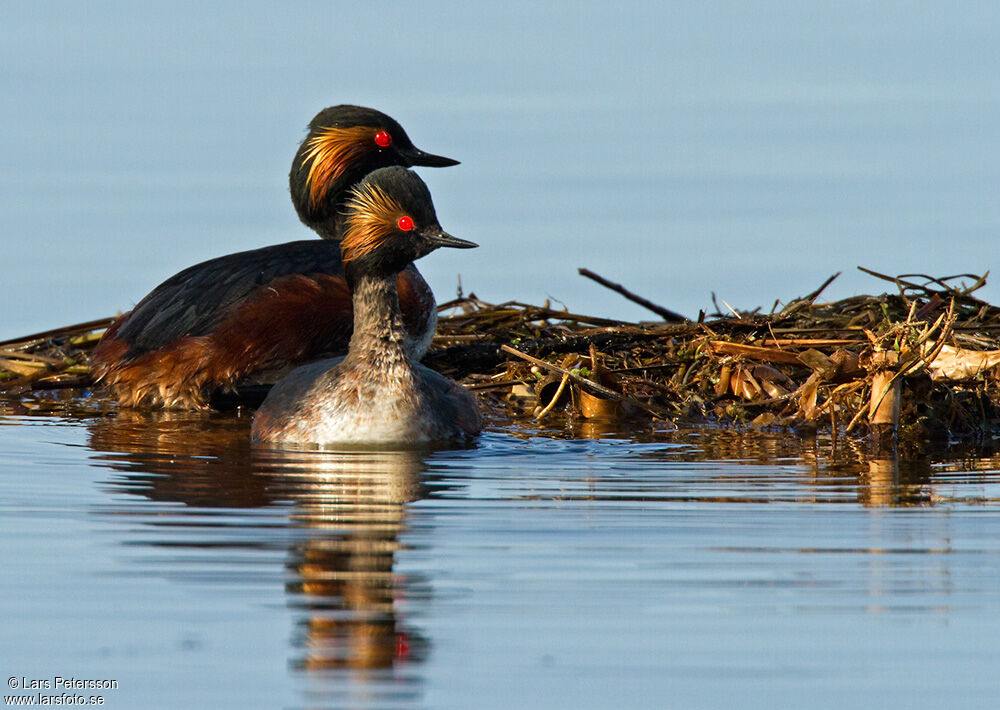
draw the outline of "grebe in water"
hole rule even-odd
[[[347,443],[406,444],[462,442],[476,435],[481,430],[481,419],[473,396],[460,385],[416,362],[407,338],[397,295],[396,276],[406,265],[440,247],[471,248],[476,244],[450,236],[439,225],[428,189],[415,173],[397,166],[374,171],[355,187],[347,203],[346,228],[341,243],[345,273],[353,294],[354,328],[346,357],[321,361],[297,368],[273,387],[253,419],[252,438],[256,441],[323,444]]]

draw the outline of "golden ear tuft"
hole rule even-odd
[[[366,152],[376,147],[374,140],[376,129],[368,126],[356,126],[348,128],[338,128],[334,127],[318,129],[306,142],[302,160],[302,166],[308,165],[308,174],[305,180],[309,190],[309,208],[316,211],[328,194],[331,184],[344,173],[346,169]]]
[[[390,234],[397,230],[397,222],[400,217],[405,215],[405,210],[381,188],[371,183],[355,188],[347,204],[348,214],[346,232],[342,240],[343,261],[347,262],[364,255],[378,248]]]

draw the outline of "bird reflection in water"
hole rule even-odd
[[[305,652],[296,665],[307,670],[339,668],[385,668],[401,661],[419,660],[426,654],[426,642],[397,623],[396,604],[404,589],[393,569],[400,535],[406,524],[406,504],[421,497],[422,454],[414,451],[368,451],[311,453],[297,456],[284,452],[261,452],[257,467],[271,476],[277,489],[296,502],[289,523],[308,534],[290,548],[288,567],[294,575],[287,588],[292,605],[303,610],[294,644]]]
[[[97,420],[90,425],[90,443],[100,462],[125,475],[110,482],[117,492],[139,495],[152,501],[184,503],[181,511],[130,509],[125,514],[157,516],[154,526],[172,512],[175,518],[161,530],[164,536],[188,525],[182,542],[168,541],[173,546],[220,550],[216,559],[223,568],[233,554],[232,525],[204,526],[204,508],[287,508],[284,534],[275,534],[272,517],[262,522],[251,518],[249,536],[243,531],[235,547],[247,550],[273,550],[278,539],[286,550],[286,595],[296,621],[292,641],[292,667],[309,672],[336,669],[386,669],[402,663],[421,662],[428,652],[428,641],[402,619],[397,606],[402,597],[418,597],[419,579],[397,575],[393,569],[407,517],[407,504],[423,496],[424,451],[292,452],[252,448],[249,442],[249,419],[202,412],[119,412],[116,417]]]

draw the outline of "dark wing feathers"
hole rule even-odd
[[[118,330],[117,337],[128,343],[130,348],[127,357],[135,357],[145,352],[158,349],[182,337],[208,335],[235,305],[243,301],[253,290],[278,278],[294,274],[318,274],[339,275],[343,273],[339,244],[315,239],[286,243],[223,256],[191,266],[163,282],[138,303]]]

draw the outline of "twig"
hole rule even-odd
[[[629,396],[610,389],[592,380],[555,365],[531,356],[507,345],[502,345],[501,349],[506,352],[538,366],[552,371],[562,375],[567,375],[574,381],[608,398],[630,403],[660,418],[667,418],[666,414],[657,408]]]
[[[619,326],[629,324],[623,321],[584,315],[524,304],[512,301],[502,304],[484,307],[472,312],[439,317],[439,324],[476,320],[510,318],[518,318],[526,322],[553,319],[570,322],[574,321],[599,326]],[[455,303],[448,307],[462,304]],[[445,307],[441,306],[439,311]]]
[[[495,382],[466,385],[464,388],[470,391],[484,391],[494,389],[498,389],[518,384],[526,384],[535,380],[532,378],[519,378],[521,379],[505,380]]]
[[[840,272],[836,272],[825,280],[818,288],[806,296],[802,299],[811,303],[842,273]]]
[[[620,294],[626,298],[652,311],[663,318],[664,321],[671,322],[685,322],[689,320],[686,317],[652,302],[630,291],[621,285],[610,281],[595,273],[582,267],[577,270],[579,274],[596,282]]]
[[[57,365],[62,363],[65,358],[56,358],[42,355],[35,353],[28,353],[0,348],[0,358],[8,358],[30,362],[34,361],[51,365]]]
[[[803,365],[797,354],[788,351],[747,345],[726,341],[714,341],[709,341],[709,345],[716,354],[731,355],[743,355],[753,359],[797,365]]]
[[[877,278],[894,283],[902,294],[908,289],[919,291],[929,297],[937,293],[943,293],[970,303],[985,303],[979,299],[968,294],[984,285],[987,274],[980,276],[972,274],[960,274],[938,279],[922,274],[905,274],[901,276],[893,277],[859,266],[858,269]],[[948,285],[945,281],[956,278],[974,278],[978,280],[970,289],[960,290]],[[918,277],[926,279],[930,283],[938,284],[942,287],[943,291],[935,291],[927,286],[908,281],[903,277]]]
[[[563,375],[563,376],[555,393],[547,405],[536,415],[535,419],[540,420],[553,409],[560,398],[570,378],[569,372],[568,373]]]
[[[31,341],[44,340],[55,337],[83,333],[107,327],[117,319],[115,318],[104,318],[23,336],[0,341],[0,346],[24,343]]]
[[[862,404],[850,422],[845,430],[845,434],[850,434],[854,428],[860,421],[869,408]]]
[[[917,278],[923,278],[929,283],[940,285],[946,292],[961,295],[967,295],[980,288],[985,285],[989,272],[988,271],[981,275],[966,273],[936,278],[925,274],[916,273],[899,275],[898,279]],[[948,284],[949,281],[963,278],[975,279],[974,283],[971,287],[959,289]]]

